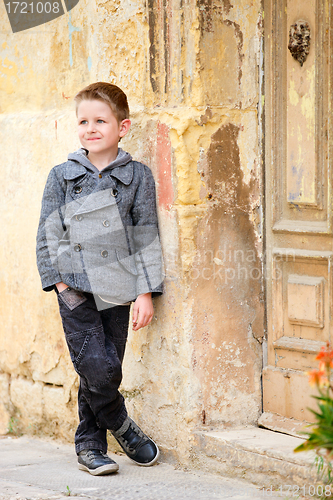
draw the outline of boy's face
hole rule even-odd
[[[128,131],[130,126],[130,120],[126,119],[119,123],[118,122],[109,105],[102,101],[96,100],[84,100],[79,104],[77,113],[78,119],[78,133],[81,145],[94,155],[117,155],[119,139],[125,135]]]

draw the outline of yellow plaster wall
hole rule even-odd
[[[124,380],[122,386],[130,412],[161,445],[164,451],[184,459],[190,455],[190,434],[193,429],[207,425],[220,426],[255,422],[260,410],[261,339],[263,332],[260,280],[242,285],[241,280],[225,283],[217,272],[208,280],[205,275],[218,267],[230,269],[221,253],[225,243],[231,248],[253,253],[253,260],[247,264],[247,272],[261,265],[260,201],[261,181],[257,115],[260,24],[260,2],[199,0],[183,3],[171,0],[163,10],[159,1],[97,1],[81,0],[71,12],[43,26],[15,34],[11,33],[4,6],[0,6],[0,133],[2,149],[2,179],[0,201],[2,221],[0,292],[0,431],[42,432],[65,439],[72,439],[76,424],[76,393],[78,381],[69,359],[54,294],[42,293],[35,263],[35,238],[43,189],[48,171],[78,147],[72,98],[82,87],[93,81],[109,81],[122,87],[128,95],[133,126],[121,146],[151,167],[157,182],[162,241],[166,268],[166,294],[155,301],[156,315],[150,327],[136,333],[130,332],[124,367]],[[228,165],[229,177],[225,178],[223,165]]]

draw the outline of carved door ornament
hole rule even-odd
[[[305,20],[299,20],[290,26],[289,37],[289,41],[288,48],[291,53],[292,57],[297,60],[302,67],[305,60],[306,60],[310,50],[310,26]]]

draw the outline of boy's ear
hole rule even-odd
[[[125,136],[129,130],[131,125],[131,121],[128,119],[126,119],[121,122],[119,132],[119,137],[121,138]]]

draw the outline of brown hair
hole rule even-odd
[[[76,113],[79,105],[83,100],[99,100],[108,104],[118,121],[119,122],[129,118],[129,108],[126,94],[117,86],[109,83],[101,82],[97,82],[89,85],[76,94],[74,100],[76,103]]]

